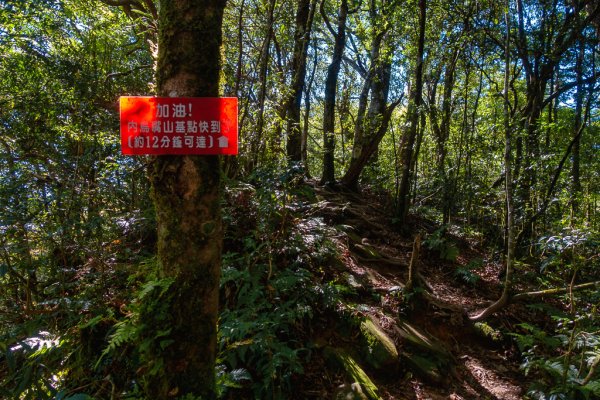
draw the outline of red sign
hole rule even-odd
[[[122,96],[120,100],[120,124],[122,153],[126,155],[206,155],[217,154],[234,155],[238,153],[238,98],[204,98],[136,97]]]

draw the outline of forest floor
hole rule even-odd
[[[419,233],[425,237],[432,237],[439,228],[432,222],[416,216],[410,216],[408,233],[401,234],[393,221],[383,198],[365,191],[359,194],[337,189],[333,190],[312,185],[317,195],[316,212],[327,224],[347,233],[334,239],[342,255],[343,263],[334,273],[338,281],[346,282],[356,290],[353,308],[363,318],[369,318],[377,323],[394,342],[400,354],[400,367],[381,371],[365,366],[365,370],[378,388],[378,394],[384,399],[493,399],[511,400],[523,398],[529,384],[526,377],[519,371],[520,356],[511,340],[499,332],[513,330],[514,325],[532,317],[522,305],[512,305],[486,322],[496,336],[494,341],[474,329],[467,316],[480,311],[499,297],[503,286],[498,277],[503,268],[500,256],[495,261],[481,241],[461,235],[449,228],[444,240],[450,240],[458,252],[452,261],[443,260],[438,253],[422,245],[417,260],[427,298],[413,301],[408,309],[400,293],[407,281],[415,237]],[[398,327],[403,321],[415,328],[419,334],[442,346],[450,355],[448,361],[437,365],[433,374],[419,373],[406,357],[405,349],[410,348]],[[328,370],[325,360],[315,360],[303,380],[307,385],[298,398],[336,398],[332,391],[340,385],[351,383],[343,373],[322,373]],[[329,321],[323,321],[323,326],[316,338],[324,346],[339,346],[351,349],[357,347],[357,335],[342,335],[338,327],[332,329]],[[480,265],[471,272],[478,275],[469,284],[455,272],[461,268],[465,269],[471,262]]]

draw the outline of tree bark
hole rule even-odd
[[[270,0],[267,11],[268,15],[267,17],[266,36],[262,46],[261,51],[258,72],[258,82],[259,86],[258,95],[258,112],[256,126],[256,131],[251,141],[251,164],[247,170],[252,171],[258,163],[259,155],[263,153],[263,146],[266,141],[263,134],[265,122],[265,107],[267,88],[267,83],[268,69],[270,58],[271,41],[273,37],[274,11],[277,0]]]
[[[215,380],[215,365],[217,338],[218,295],[222,245],[222,225],[220,205],[220,159],[216,156],[154,156],[151,163],[150,176],[158,230],[158,258],[162,277],[173,280],[167,298],[167,316],[163,326],[151,326],[150,329],[169,331],[164,340],[173,340],[163,351],[153,348],[155,359],[145,358],[148,363],[162,362],[160,373],[144,375],[146,396],[156,399],[164,399],[191,394],[207,399],[216,399]],[[225,0],[160,0],[159,47],[156,78],[158,95],[174,97],[214,97],[218,95],[221,64],[222,23]],[[155,310],[147,310],[141,321],[156,321]]]
[[[288,159],[290,163],[298,163],[302,161],[302,139],[300,127],[300,114],[302,95],[306,77],[306,62],[313,18],[316,7],[316,0],[299,0],[296,16],[296,29],[294,37],[294,48],[292,64],[292,80],[290,86],[291,93],[287,105],[286,115],[288,139],[286,148]]]
[[[451,182],[446,170],[446,159],[447,153],[446,144],[450,136],[451,120],[453,109],[451,100],[455,82],[455,71],[458,60],[462,50],[457,46],[451,55],[445,67],[442,103],[438,110],[436,95],[437,91],[437,79],[432,85],[429,102],[429,112],[432,130],[436,141],[437,155],[437,170],[439,182],[442,187],[442,196],[443,224],[449,223],[452,203]],[[440,70],[438,77],[442,74]]]
[[[364,166],[358,169],[358,165],[368,162],[358,160],[361,156],[363,144],[365,141],[365,118],[367,109],[368,101],[373,79],[373,72],[371,69],[366,75],[359,97],[358,107],[354,132],[354,140],[350,164],[342,180],[343,184],[353,189],[356,189],[358,184],[358,180]]]
[[[244,48],[243,39],[244,14],[245,8],[245,0],[241,0],[241,4],[239,6],[239,11],[237,19],[237,25],[238,33],[236,43],[237,41],[237,56],[235,78],[232,96],[238,97],[242,97],[242,93],[239,91],[242,85]],[[237,157],[228,157],[223,160],[222,170],[228,178],[234,179],[238,172],[239,168],[239,161]],[[243,137],[241,130],[244,118],[243,114],[239,124],[240,128],[238,132],[239,137]]]
[[[411,91],[407,113],[407,119],[410,127],[403,134],[400,146],[401,174],[400,185],[398,191],[398,205],[397,214],[401,224],[404,224],[407,216],[410,203],[410,186],[411,182],[410,175],[411,168],[413,164],[414,146],[418,131],[420,109],[422,102],[423,78],[423,66],[426,20],[426,0],[419,0],[419,29],[418,46],[415,73],[415,83]]]
[[[341,181],[344,185],[353,190],[357,190],[360,176],[365,167],[377,151],[380,143],[387,131],[393,111],[400,102],[401,98],[388,107],[387,105],[391,74],[392,50],[388,47],[382,51],[386,31],[374,32],[371,44],[371,66],[365,80],[359,99],[359,106],[356,121],[354,142],[350,164]],[[371,19],[373,26],[377,24],[378,18],[375,10],[371,10]],[[367,112],[367,96],[370,90],[371,94],[369,107]]]
[[[346,40],[346,23],[348,11],[348,5],[347,0],[341,0],[338,18],[337,33],[330,26],[328,18],[322,8],[321,13],[334,37],[334,46],[331,63],[328,67],[325,85],[324,100],[323,127],[323,172],[320,184],[331,184],[335,182],[335,166],[334,162],[335,142],[335,108],[337,84],[344,49]]]
[[[600,281],[595,281],[561,288],[555,288],[542,290],[538,291],[526,292],[519,293],[512,296],[511,301],[515,301],[529,300],[533,298],[543,297],[553,295],[563,294],[572,291],[576,291],[590,289],[600,288]]]
[[[310,172],[307,164],[308,154],[308,143],[309,123],[311,110],[312,88],[314,81],[316,68],[318,63],[317,46],[313,46],[314,54],[314,59],[311,72],[308,81],[305,85],[304,92],[304,101],[305,105],[304,114],[304,123],[301,136],[301,156],[302,162],[305,168],[305,175],[310,178]]]

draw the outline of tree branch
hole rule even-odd
[[[546,98],[542,104],[542,109],[549,105],[552,101],[565,92],[575,87],[578,83],[577,81],[574,81],[567,84],[563,85],[559,88],[556,91]],[[593,75],[583,80],[579,83],[586,84],[592,83],[596,81],[600,76],[600,71],[596,71]]]
[[[158,20],[158,12],[152,0],[144,0],[144,4],[145,4],[147,8],[150,12],[155,20]]]
[[[131,74],[136,71],[144,69],[152,68],[153,64],[146,64],[134,68],[130,70],[122,72],[115,72],[107,74],[105,79],[105,83],[110,79],[122,76],[126,76]]]
[[[366,79],[368,72],[361,64],[357,63],[357,61],[345,55],[342,57],[345,62],[349,65],[364,79]]]
[[[338,34],[335,31],[332,26],[329,19],[324,10],[324,4],[325,0],[322,0],[320,4],[320,8],[319,9],[322,16],[325,22],[328,29],[332,35],[336,38]]]
[[[127,6],[138,5],[139,3],[135,0],[102,0],[100,1],[110,6],[120,7]]]

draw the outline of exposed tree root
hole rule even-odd
[[[472,322],[478,322],[488,318],[489,317],[502,309],[510,303],[510,297],[506,293],[506,291],[504,291],[502,296],[495,302],[477,314],[469,317]]]

